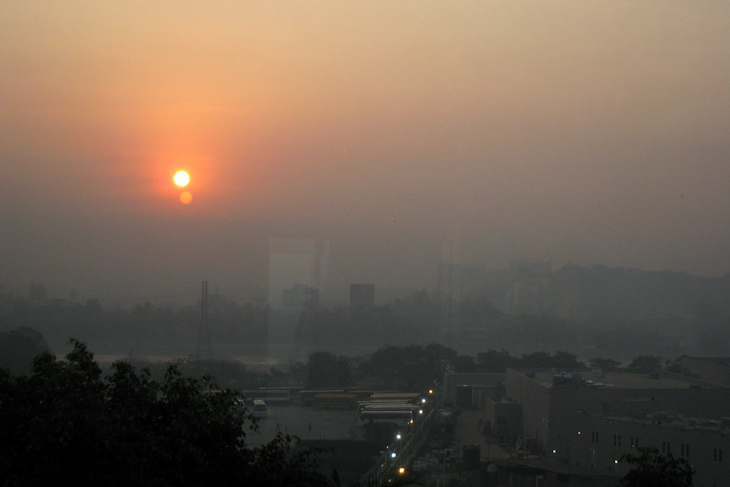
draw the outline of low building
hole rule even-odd
[[[636,455],[639,447],[655,448],[662,454],[668,454],[687,459],[696,470],[693,482],[695,486],[714,486],[727,485],[730,480],[730,460],[727,456],[730,452],[730,423],[716,420],[707,420],[699,418],[671,417],[659,411],[641,418],[622,416],[586,416],[580,421],[576,422],[566,453],[570,464],[577,467],[584,466],[596,472],[614,472],[618,478],[624,475],[634,466],[620,460],[623,455],[629,453]]]
[[[726,433],[721,418],[730,416],[730,387],[704,386],[657,374],[630,374],[608,373],[599,377],[572,373],[557,374],[549,372],[524,373],[508,369],[506,376],[504,405],[494,401],[488,405],[486,418],[493,432],[503,437],[505,442],[521,450],[524,458],[531,456],[541,457],[547,465],[558,470],[593,471],[602,475],[622,475],[615,461],[630,448],[633,439],[639,438],[639,446],[653,446],[662,451],[662,441],[671,446],[672,453],[681,453],[683,444],[703,460],[696,464],[698,478],[715,479],[722,471],[725,478],[730,478],[730,464],[718,460],[708,466],[703,462],[716,448],[721,459]],[[687,440],[681,442],[681,434],[691,432],[695,447]],[[706,418],[693,422],[681,422],[680,418]],[[708,429],[699,426],[706,424],[714,425]]]
[[[710,383],[730,386],[730,358],[724,357],[692,357],[684,356],[680,359],[683,374]]]
[[[460,373],[451,372],[444,374],[443,403],[456,405],[465,408],[484,408],[488,398],[494,401],[498,401],[503,397],[504,382],[506,377],[504,373]]]

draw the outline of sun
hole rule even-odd
[[[175,174],[173,179],[176,185],[180,187],[183,187],[189,184],[190,178],[188,174],[184,171],[180,171]]]

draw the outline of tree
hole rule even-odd
[[[22,327],[17,329],[6,332],[0,333],[0,366],[8,368],[11,371],[17,373],[25,373],[29,372],[34,358],[38,354],[49,349],[42,334],[34,329],[26,327]]]
[[[553,364],[552,358],[549,353],[541,351],[537,351],[529,354],[523,354],[520,360],[520,366],[528,368],[551,368]]]
[[[599,368],[605,371],[611,371],[615,370],[620,366],[621,362],[616,361],[613,359],[607,358],[597,357],[590,360],[590,366],[593,368]]]
[[[111,374],[104,380],[101,370],[83,343],[72,339],[73,350],[61,361],[48,351],[36,356],[30,376],[16,376],[0,368],[0,474],[5,486],[33,486],[67,482],[82,485],[111,486],[184,486],[262,484],[273,486],[298,485],[329,485],[328,479],[317,472],[309,452],[295,452],[291,446],[291,438],[279,436],[272,443],[258,448],[246,448],[246,431],[256,429],[256,421],[240,403],[241,395],[233,390],[221,390],[213,377],[184,377],[175,365],[170,366],[162,382],[153,381],[148,370],[137,372],[131,364],[120,360],[113,365]]]
[[[649,373],[656,369],[660,368],[663,362],[660,358],[652,356],[638,356],[628,365],[627,370],[633,373]]]
[[[486,352],[481,352],[477,354],[477,365],[483,370],[487,372],[504,372],[508,368],[519,367],[519,359],[510,355],[508,351],[502,349],[498,351],[490,349]]]
[[[665,370],[669,372],[680,374],[685,374],[685,371],[682,365],[682,355],[672,360],[666,360],[666,366]]]
[[[348,387],[351,383],[351,377],[349,361],[346,357],[336,355],[330,352],[318,351],[310,354],[308,359],[307,368],[306,388],[312,389],[334,387]]]
[[[660,455],[657,449],[653,448],[641,447],[637,456],[629,453],[623,455],[620,460],[636,466],[622,478],[620,483],[621,487],[691,487],[694,469],[685,458],[675,458],[672,454]]]
[[[440,379],[447,368],[455,363],[458,353],[453,349],[436,344],[430,344],[424,347],[419,345],[395,346],[386,346],[374,352],[362,365],[365,373],[379,382],[380,386],[386,389],[393,389],[424,392],[433,387],[433,381]]]
[[[553,363],[552,367],[559,369],[568,370],[572,370],[581,369],[585,368],[585,363],[577,361],[577,355],[571,354],[566,351],[556,351],[553,356]]]

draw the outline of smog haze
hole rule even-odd
[[[0,176],[5,184],[0,196],[0,276],[6,289],[26,289],[30,282],[42,282],[57,296],[76,288],[81,296],[150,296],[195,293],[204,279],[232,296],[266,289],[270,239],[305,238],[329,241],[328,280],[330,288],[368,281],[384,287],[433,288],[445,241],[458,241],[459,262],[503,269],[514,259],[660,270],[667,269],[717,277],[730,272],[730,3],[710,1],[587,2],[551,1],[351,2],[4,2],[0,23]],[[172,177],[179,169],[189,172],[192,201],[183,205]]]

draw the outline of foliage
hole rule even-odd
[[[585,364],[577,361],[577,355],[571,354],[565,351],[556,351],[552,357],[549,353],[540,351],[529,354],[523,354],[519,366],[529,368],[552,368],[564,370],[572,370],[585,368]]]
[[[478,371],[478,367],[474,357],[467,355],[458,354],[450,359],[450,365],[454,372],[461,373],[474,373]]]
[[[153,381],[148,370],[137,372],[131,364],[121,361],[114,363],[110,376],[104,381],[101,370],[83,343],[72,339],[73,349],[62,361],[47,351],[36,357],[30,376],[14,376],[0,369],[0,476],[7,486],[29,486],[69,482],[82,485],[111,486],[121,485],[160,486],[239,485],[246,482],[275,486],[294,485],[326,485],[328,480],[317,473],[307,452],[292,452],[289,437],[279,437],[264,447],[250,449],[245,446],[246,429],[256,429],[256,421],[239,403],[240,395],[233,390],[221,390],[211,375],[200,378],[183,377],[177,366],[170,366],[162,382]]]
[[[381,388],[424,392],[433,387],[433,381],[442,379],[444,371],[451,369],[458,356],[457,352],[453,349],[436,344],[432,344],[424,346],[417,345],[399,346],[386,346],[374,352],[361,364],[365,374],[375,379]]]
[[[684,374],[685,371],[682,365],[682,355],[672,360],[666,360],[666,366],[665,370],[669,372],[680,374]]]
[[[613,359],[607,358],[597,357],[590,360],[590,366],[593,368],[599,368],[605,371],[614,371],[619,367],[621,363]]]
[[[159,381],[163,379],[166,372],[170,365],[174,365],[183,377],[202,377],[206,375],[212,375],[222,387],[239,390],[256,389],[265,385],[265,375],[248,369],[245,364],[235,360],[201,357],[189,357],[184,359],[177,359],[172,362],[165,362],[149,361],[144,359],[132,358],[127,359],[133,366],[150,369],[152,378]]]
[[[515,368],[519,366],[519,359],[510,355],[508,351],[502,349],[498,351],[490,349],[486,352],[481,352],[477,354],[477,364],[480,369],[486,372],[503,372],[508,368]]]
[[[6,367],[11,371],[17,373],[26,373],[30,371],[31,365],[35,356],[49,348],[42,334],[34,329],[26,327],[22,327],[17,329],[6,332],[0,333],[0,367]]]
[[[627,370],[632,373],[649,373],[656,369],[660,368],[663,362],[661,358],[656,357],[652,356],[638,356],[628,365]]]
[[[281,368],[273,367],[270,368],[268,374],[268,386],[271,387],[298,386],[304,386],[308,371],[308,367],[304,362],[293,360],[290,360],[283,362]]]
[[[621,479],[621,487],[692,487],[693,468],[685,458],[674,458],[671,454],[660,455],[657,449],[653,448],[641,447],[638,455],[624,454],[620,460],[636,466]]]
[[[350,367],[348,359],[342,356],[337,356],[329,352],[319,351],[310,354],[308,359],[307,370],[306,388],[311,389],[334,387],[346,387],[350,386],[352,381]]]

